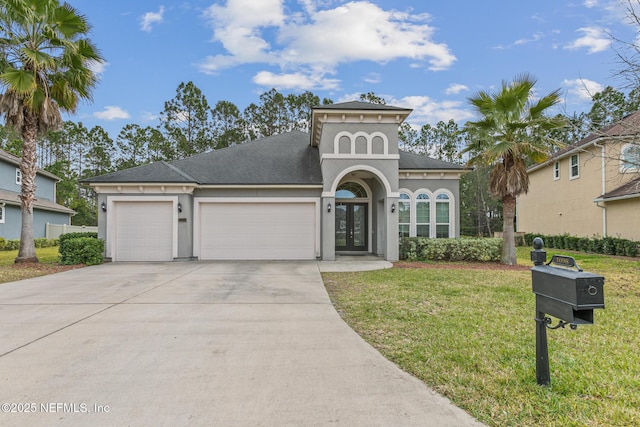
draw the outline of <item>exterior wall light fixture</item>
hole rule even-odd
[[[395,203],[392,203],[391,208],[391,212],[394,213],[396,209],[396,207]]]
[[[182,211],[182,207],[181,203],[178,203],[177,205],[177,209],[180,214]]]
[[[102,202],[101,204],[101,208],[103,212],[106,212],[107,211],[107,207],[105,202]]]
[[[331,203],[328,203],[327,208],[327,212],[329,212],[330,214],[332,207]]]

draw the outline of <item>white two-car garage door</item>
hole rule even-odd
[[[114,203],[116,225],[115,230],[115,242],[112,257],[114,261],[173,261],[173,240],[174,236],[173,217],[173,201],[119,201]]]
[[[316,203],[312,202],[200,202],[199,207],[199,258],[203,260],[275,260],[316,259]]]

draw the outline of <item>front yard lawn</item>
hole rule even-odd
[[[49,274],[67,270],[79,267],[77,266],[63,266],[57,264],[59,254],[58,247],[50,247],[46,248],[36,248],[36,255],[40,262],[36,264],[15,264],[14,262],[18,252],[17,250],[9,251],[0,251],[0,284]]]
[[[531,290],[531,273],[527,270],[501,269],[496,264],[492,270],[469,269],[463,264],[429,264],[429,268],[396,268],[379,271],[355,273],[324,273],[323,279],[334,304],[347,323],[385,356],[490,426],[640,426],[640,260],[600,256],[563,253],[574,256],[582,269],[605,276],[605,310],[595,310],[594,325],[548,331],[551,387],[537,386],[535,368],[535,298]],[[518,248],[519,264],[530,266],[529,248]],[[551,249],[549,255],[561,253]]]

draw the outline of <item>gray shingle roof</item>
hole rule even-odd
[[[41,198],[36,198],[33,204],[34,208],[51,211],[61,212],[71,214],[75,213],[75,211],[64,206],[56,203],[50,200]],[[4,203],[16,206],[20,206],[21,202],[19,193],[14,192],[0,189],[0,203]]]
[[[257,185],[269,184],[273,185],[282,184],[322,184],[322,179],[318,149],[309,145],[309,134],[298,131],[294,131],[258,140],[172,162],[174,166],[191,176],[200,184]]]
[[[194,179],[177,170],[169,164],[162,161],[123,170],[83,180],[86,183],[144,183],[197,183]]]
[[[309,134],[303,132],[295,131],[280,135],[269,137],[251,142],[218,150],[171,162],[158,162],[87,179],[82,182],[89,183],[152,183],[190,183],[204,185],[299,185],[322,184],[318,149],[309,145]]]
[[[157,162],[87,179],[83,183],[173,183],[207,185],[322,185],[322,177],[318,149],[309,145],[310,135],[299,130],[201,154],[169,163],[165,162]],[[399,168],[406,170],[467,170],[462,166],[421,155],[400,151]]]
[[[608,200],[624,198],[635,197],[640,197],[640,178],[637,178],[599,197],[603,200]]]
[[[315,110],[362,110],[385,111],[401,111],[408,112],[412,111],[411,109],[396,107],[388,105],[382,104],[377,104],[368,102],[356,101],[350,101],[342,103],[332,104],[318,106],[313,108]]]

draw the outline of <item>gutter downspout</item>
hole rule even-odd
[[[605,151],[605,146],[594,142],[594,146],[601,148],[601,194],[603,197],[606,192],[606,188]],[[607,237],[607,212],[606,203],[602,207],[597,201],[595,205],[602,209],[602,223],[603,237]]]

